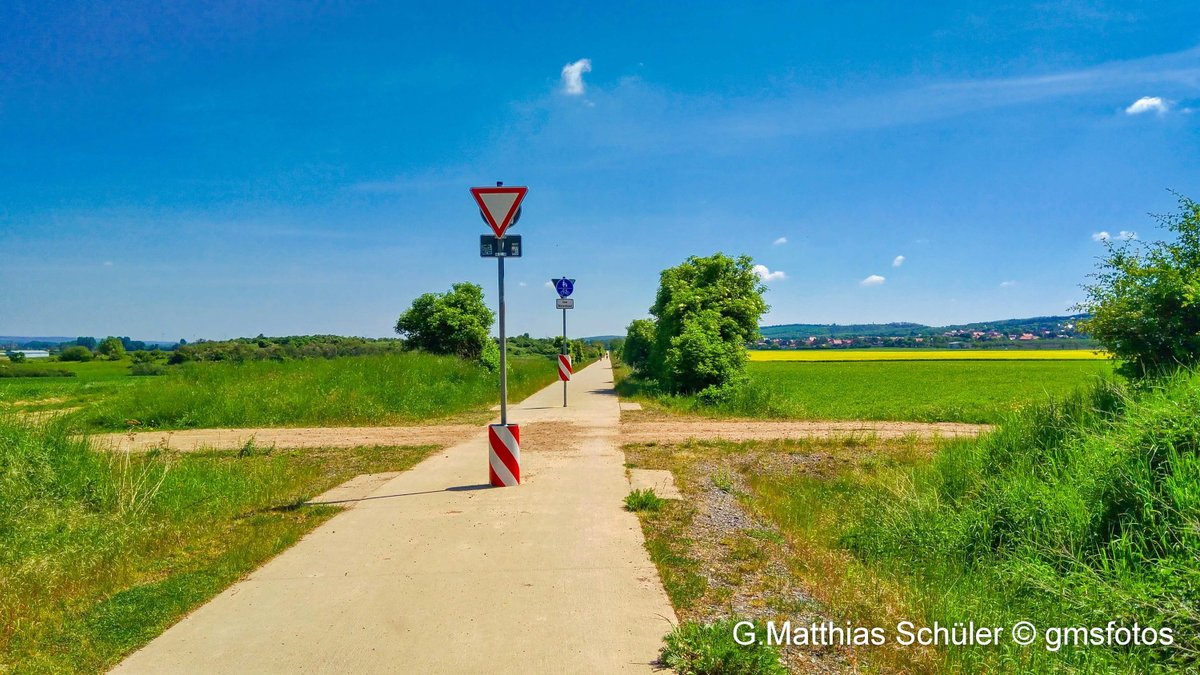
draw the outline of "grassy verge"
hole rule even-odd
[[[36,429],[0,419],[0,570],[0,671],[43,672],[94,672],[104,670],[233,582],[289,546],[340,509],[329,506],[302,506],[304,501],[358,474],[406,469],[429,454],[434,448],[363,448],[347,450],[266,451],[249,447],[242,452],[127,455],[104,454],[58,429]]]
[[[1200,665],[1197,637],[1200,633],[1200,422],[1200,375],[1183,375],[1151,390],[1129,395],[1108,384],[1052,404],[1038,405],[1008,420],[996,434],[930,448],[917,441],[881,442],[869,438],[832,441],[691,444],[687,446],[636,446],[628,449],[630,462],[673,471],[689,501],[642,518],[650,549],[666,580],[704,571],[699,593],[687,595],[667,587],[683,619],[709,621],[743,613],[757,619],[824,619],[886,629],[891,637],[884,645],[835,649],[846,664],[890,671],[926,672],[1187,671]],[[924,626],[968,621],[1008,629],[1023,619],[1038,627],[1034,645],[1022,646],[1006,639],[994,646],[911,647],[896,643],[898,621]],[[1111,621],[1118,627],[1171,628],[1173,644],[1139,645],[1079,644],[1096,638],[1058,629],[1107,627]],[[738,505],[751,520],[714,539],[695,524],[714,513],[713,490],[735,493]],[[802,593],[791,592],[768,572],[781,565]],[[765,531],[756,551],[744,544]],[[783,543],[774,547],[768,533],[777,532]],[[787,597],[810,601],[789,607]],[[792,670],[807,669],[793,659]],[[743,588],[759,588],[747,598]]]
[[[1098,377],[1110,375],[1113,369],[1109,361],[1086,360],[1068,361],[1030,360],[1014,361],[750,362],[747,369],[750,381],[728,400],[709,404],[694,396],[666,396],[638,378],[623,378],[618,388],[619,395],[673,412],[718,417],[739,417],[780,419],[879,420],[933,422],[997,423],[1028,402],[1048,401],[1094,382]]]
[[[274,362],[262,361],[239,363],[188,363],[172,367],[166,376],[140,378],[69,416],[68,423],[83,429],[123,430],[134,420],[142,428],[187,428],[407,424],[468,414],[485,415],[497,396],[497,376],[475,364],[451,357],[411,353]],[[556,364],[545,358],[510,360],[509,399],[518,401],[556,379]]]

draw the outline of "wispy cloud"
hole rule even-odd
[[[877,274],[873,274],[860,281],[860,285],[865,287],[878,286],[883,284],[887,281],[885,277]]]
[[[1137,232],[1121,230],[1115,237],[1115,239],[1123,241],[1128,241],[1137,239],[1138,237]],[[1091,235],[1092,240],[1098,242],[1108,241],[1114,238],[1108,231],[1099,231]]]
[[[564,92],[569,95],[581,95],[585,92],[586,86],[583,78],[583,74],[592,71],[592,64],[590,59],[584,58],[563,66],[561,73],[561,78]]]
[[[1170,102],[1166,101],[1162,98],[1157,96],[1151,97],[1147,96],[1143,96],[1127,107],[1124,112],[1128,115],[1138,115],[1150,112],[1154,112],[1161,115],[1167,112],[1170,107]]]
[[[782,236],[773,241],[773,245],[776,246],[787,244],[788,240],[785,236]]]
[[[904,264],[906,257],[903,255],[897,255],[892,262],[892,267],[897,268]]]
[[[764,265],[759,264],[753,267],[753,272],[757,275],[765,282],[770,282],[784,280],[787,278],[786,273],[781,270],[771,271]]]
[[[1007,288],[1017,286],[1018,282],[1014,280],[1007,280],[1003,281],[999,284],[1000,288]]]
[[[104,267],[111,267],[113,266],[113,262],[111,261],[104,261],[103,264]]]

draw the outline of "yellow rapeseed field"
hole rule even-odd
[[[806,350],[749,350],[750,361],[764,362],[800,361],[805,362],[842,361],[918,361],[973,360],[999,361],[1004,360],[1096,360],[1109,358],[1108,352],[1082,349],[1074,350],[968,350],[964,349],[948,350],[920,349],[810,349]]]

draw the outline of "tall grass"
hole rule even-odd
[[[188,363],[173,367],[167,376],[141,379],[72,415],[70,422],[87,429],[124,429],[134,422],[141,427],[172,428],[321,425],[363,425],[414,422],[485,410],[498,399],[498,376],[473,363],[450,357],[411,352],[324,360],[262,361],[239,363]],[[556,376],[555,365],[550,359],[510,359],[509,398],[516,401],[551,383]]]
[[[1055,653],[1041,647],[959,648],[947,653],[955,667],[989,670],[1000,668],[1047,669],[1059,668],[1144,670],[1200,667],[1200,475],[1200,374],[1186,372],[1132,394],[1107,383],[1060,402],[1037,406],[1008,421],[993,435],[947,446],[932,464],[913,473],[910,480],[870,498],[861,517],[842,541],[864,561],[907,579],[923,599],[927,621],[968,621],[1006,625],[1023,618],[1040,627],[1105,626],[1109,623],[1171,628],[1176,636],[1174,646],[1126,647],[1069,647]]]
[[[338,510],[330,506],[297,507],[301,502],[359,473],[405,469],[427,455],[432,448],[329,450],[132,455],[100,453],[60,428],[34,428],[0,417],[0,672],[94,672],[106,669],[123,655],[148,641],[191,609],[283,549]]]

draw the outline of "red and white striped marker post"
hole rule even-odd
[[[573,373],[571,359],[570,355],[563,354],[558,355],[559,377],[563,382],[571,381]]]
[[[515,424],[494,424],[489,426],[489,472],[490,484],[494,487],[516,486],[520,484],[519,426]]]

